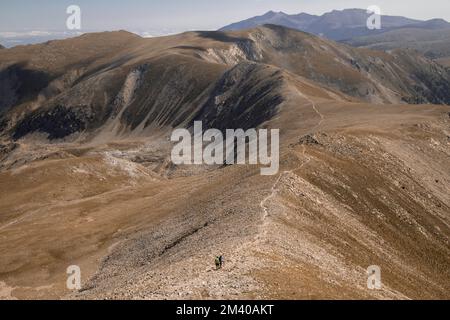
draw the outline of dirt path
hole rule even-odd
[[[279,191],[277,187],[284,176],[287,176],[298,170],[302,168],[306,165],[311,161],[310,157],[306,155],[306,148],[303,144],[302,149],[302,156],[306,157],[306,161],[296,168],[286,171],[282,172],[277,179],[271,189],[271,194],[269,195],[261,201],[260,206],[263,211],[262,235],[265,235],[264,230],[264,226],[267,224],[266,219],[269,215],[267,202],[276,196],[277,192]],[[308,101],[311,105],[313,109],[317,114],[320,118],[320,121],[318,123],[311,131],[314,132],[319,129],[325,119],[325,117],[318,109],[314,101],[313,101],[308,97],[302,93],[296,88],[295,89],[297,94],[301,97]]]
[[[181,298],[188,296],[197,298],[201,298],[198,294],[202,287],[208,289],[208,297],[221,298],[232,298],[236,296],[240,297],[245,296],[245,292],[253,292],[252,298],[257,297],[259,292],[265,292],[264,284],[257,281],[252,276],[255,271],[268,267],[271,261],[265,261],[260,255],[271,248],[266,246],[271,220],[269,219],[270,213],[270,204],[277,195],[280,190],[280,185],[285,178],[302,168],[310,162],[311,158],[307,155],[305,146],[303,146],[302,154],[305,159],[300,166],[280,173],[270,189],[270,193],[258,204],[262,211],[261,221],[254,236],[245,241],[240,244],[236,243],[224,250],[225,264],[223,269],[215,272],[210,266],[206,265],[203,259],[192,258],[187,265],[191,265],[189,269],[184,269],[184,272],[192,273],[187,282],[182,282],[184,287],[180,287],[169,282],[164,282],[165,291],[171,291],[166,288],[172,288],[174,292],[179,292]],[[311,104],[314,110],[320,116],[320,121],[310,130],[314,132],[320,127],[325,118],[320,112],[313,101],[305,97],[308,103]],[[164,298],[178,298],[177,293],[168,295],[164,295]],[[161,298],[161,295],[152,296],[152,298]],[[175,274],[177,268],[173,268]],[[298,94],[304,97],[299,91]]]

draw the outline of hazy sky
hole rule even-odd
[[[382,10],[382,14],[399,15],[420,19],[443,18],[450,21],[450,0],[429,0],[425,1],[411,0],[275,0],[125,0],[0,0],[0,31],[45,30],[65,30],[66,12],[67,5],[78,4],[82,11],[82,29],[87,30],[107,30],[126,29],[131,30],[172,29],[176,31],[198,29],[216,29],[230,23],[265,13],[270,10],[292,13],[305,12],[315,14],[321,14],[333,9],[356,8],[366,8],[370,5],[378,5]]]

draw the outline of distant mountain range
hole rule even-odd
[[[43,43],[48,41],[57,40],[61,40],[75,37],[87,33],[95,33],[103,30],[84,29],[81,31],[53,30],[25,30],[0,32],[0,43],[3,48],[10,48],[21,45],[26,45]],[[142,30],[141,29],[135,30],[133,29],[129,31],[145,38],[171,35],[183,32],[183,29],[161,28],[151,28]]]
[[[356,37],[349,40],[342,41],[353,46],[382,50],[391,50],[397,48],[408,48],[416,50],[420,52],[429,58],[433,59],[444,60],[450,58],[450,24],[443,20],[436,19],[398,28],[378,34]]]
[[[450,23],[440,19],[435,19],[427,21],[422,21],[399,16],[390,16],[384,15],[381,17],[382,25],[382,30],[369,30],[366,25],[369,15],[366,10],[360,9],[346,9],[341,11],[335,10],[324,14],[320,16],[303,13],[291,15],[281,12],[270,11],[263,15],[254,17],[243,21],[231,24],[220,29],[222,31],[233,31],[251,28],[266,24],[275,24],[318,35],[321,35],[333,40],[338,41],[346,40],[360,36],[365,36],[382,33],[400,28],[411,27],[430,30],[443,29],[450,29]]]
[[[255,17],[223,27],[220,31],[227,31],[247,29],[266,24],[274,24],[322,36],[332,40],[343,42],[358,47],[366,47],[383,50],[388,50],[398,48],[409,48],[417,50],[429,57],[435,59],[444,59],[450,56],[450,23],[442,19],[434,19],[426,21],[422,21],[399,16],[389,16],[385,15],[381,16],[382,30],[369,30],[366,25],[367,20],[370,15],[364,9],[346,9],[341,11],[336,10],[324,14],[320,16],[303,13],[290,15],[282,12],[270,11],[263,15]]]

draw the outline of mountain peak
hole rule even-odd
[[[276,12],[276,11],[271,10],[267,12],[263,15],[261,16],[264,17],[269,18],[277,16],[287,16],[287,14],[281,11]]]

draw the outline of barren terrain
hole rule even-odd
[[[281,27],[270,26],[234,33],[194,33],[144,40],[126,33],[86,35],[79,38],[29,47],[2,50],[0,54],[0,82],[5,93],[1,98],[0,201],[0,299],[360,299],[448,299],[450,290],[450,138],[449,75],[444,68],[414,53],[400,51],[392,54],[352,48]],[[262,177],[258,166],[174,166],[170,161],[170,131],[175,127],[189,127],[194,119],[203,120],[210,128],[280,128],[280,174]],[[83,289],[76,293],[66,289],[66,267],[80,265]],[[366,268],[372,265],[381,266],[383,289],[367,290]],[[75,49],[85,43],[97,45],[81,59]],[[37,76],[38,87],[17,80],[23,74]],[[215,271],[213,257],[224,254],[225,268]],[[28,58],[36,50],[41,54]]]

